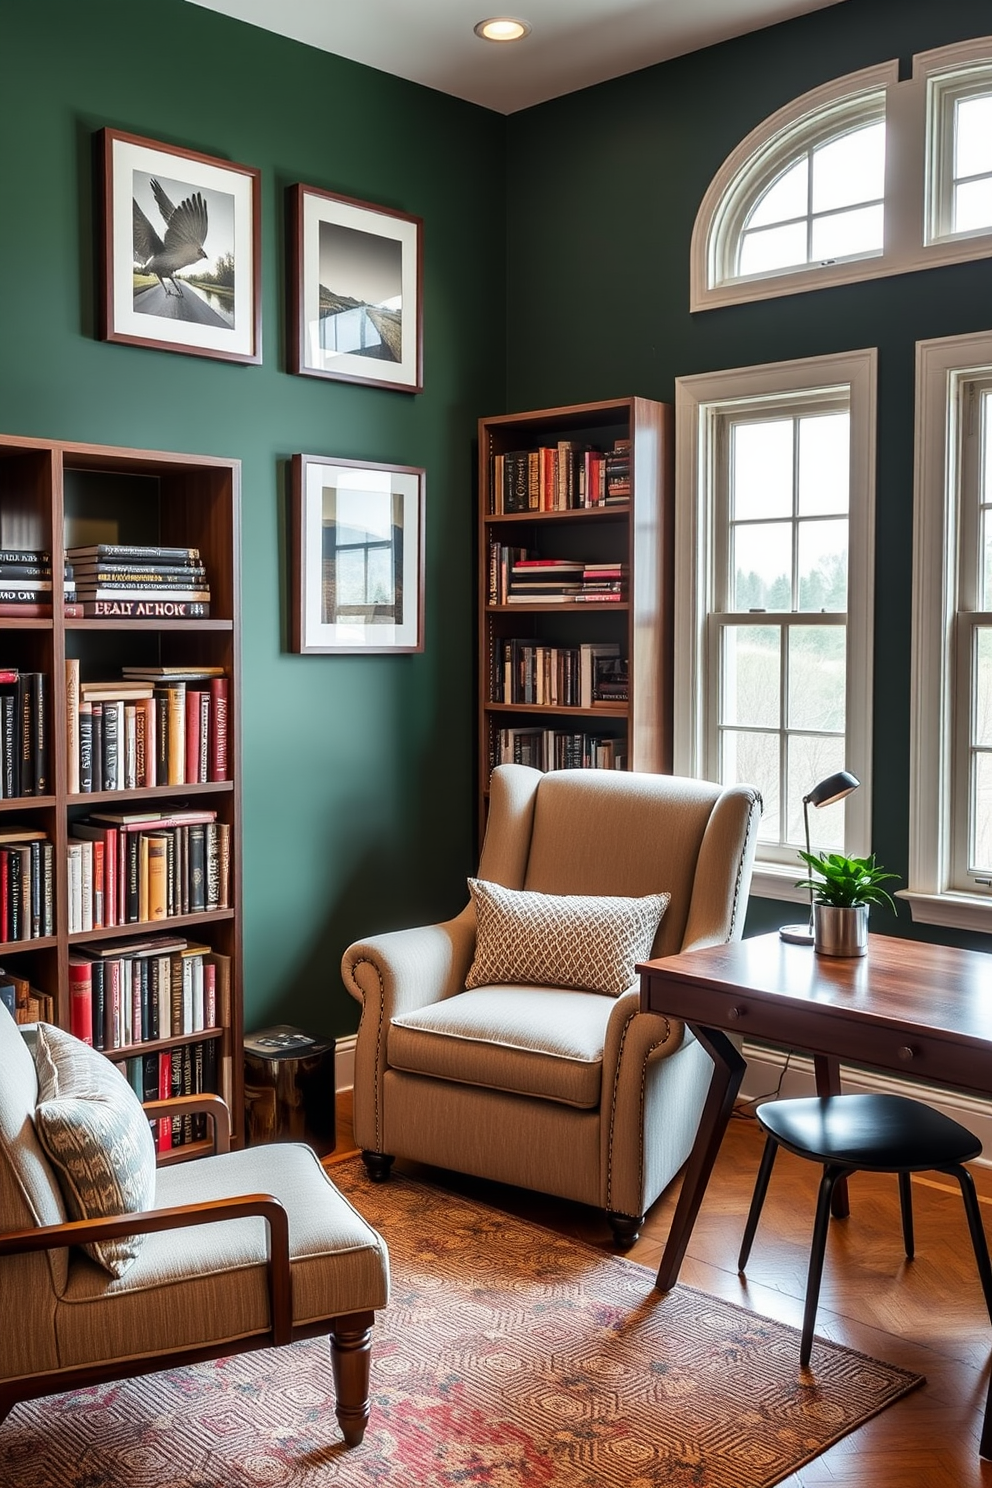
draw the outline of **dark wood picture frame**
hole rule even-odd
[[[292,457],[290,506],[291,590],[290,650],[299,654],[413,654],[424,651],[425,501],[426,471],[420,467],[299,454]]]
[[[289,289],[288,330],[288,368],[292,373],[416,393],[423,390],[423,220],[408,213],[296,183],[287,190]]]
[[[101,339],[242,363],[261,363],[260,170],[107,127],[96,134],[101,217],[99,334]],[[207,261],[198,280],[194,268]]]

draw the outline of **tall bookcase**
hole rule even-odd
[[[69,956],[82,944],[109,946],[144,932],[175,932],[227,959],[230,975],[214,1028],[112,1050],[115,1061],[189,1044],[216,1042],[217,1086],[230,1105],[235,1144],[243,1136],[240,739],[240,463],[236,460],[0,436],[0,547],[50,551],[54,599],[50,618],[0,618],[0,665],[46,674],[47,700],[44,721],[49,743],[49,794],[0,800],[0,828],[21,825],[44,829],[54,848],[54,935],[0,944],[0,966],[53,998],[57,1023],[70,1027]],[[70,794],[67,743],[66,658],[78,658],[82,680],[120,677],[122,666],[223,667],[228,679],[227,780],[211,783]],[[182,806],[213,809],[231,833],[227,908],[82,932],[69,932],[67,846],[73,823],[93,812],[167,811]],[[61,594],[65,548],[95,541],[200,548],[211,591],[210,616],[199,619],[66,617]],[[173,1155],[189,1155],[196,1143]]]
[[[605,758],[623,755],[626,768],[648,772],[671,769],[673,566],[673,410],[668,404],[632,397],[479,419],[479,733],[480,827],[485,825],[490,773],[500,759],[505,730],[545,729],[549,753],[556,733],[560,759],[578,760],[582,736],[606,742]],[[542,648],[541,665],[548,666],[547,651],[557,652],[550,665],[571,666],[583,647],[613,643],[627,667],[627,696],[582,707],[546,701],[526,702],[506,697],[507,643],[515,640]],[[621,599],[509,600],[505,595],[507,572],[499,583],[493,545],[547,560],[623,566]],[[597,467],[590,467],[585,451],[608,455],[629,441],[627,481],[619,480],[620,495],[593,488]],[[562,464],[549,455],[530,460],[526,510],[507,510],[507,458],[560,449]]]

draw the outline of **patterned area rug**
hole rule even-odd
[[[0,1482],[7,1488],[397,1488],[449,1485],[521,1488],[768,1488],[921,1382],[920,1377],[833,1344],[816,1342],[811,1371],[798,1369],[798,1331],[680,1285],[665,1297],[654,1290],[651,1271],[479,1204],[402,1178],[373,1187],[356,1159],[330,1169],[333,1179],[388,1240],[393,1298],[376,1325],[372,1370],[372,1418],[363,1446],[350,1451],[342,1445],[333,1409],[327,1346],[319,1340],[81,1391],[17,1407],[0,1428]]]

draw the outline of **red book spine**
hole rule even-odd
[[[228,777],[228,678],[222,677],[212,679],[210,685],[211,712],[209,768],[209,782],[225,781]]]
[[[127,924],[127,854],[123,838],[114,827],[117,839],[116,862],[116,924]]]
[[[186,709],[185,734],[185,768],[184,777],[185,783],[199,783],[200,733],[200,692],[187,689],[185,701]]]
[[[203,967],[204,1010],[204,1028],[212,1028],[217,1026],[216,988],[216,966],[211,962],[205,960]]]
[[[155,698],[143,700],[142,705],[145,711],[145,786],[154,787],[158,784],[157,773],[158,755],[157,732],[157,715]]]
[[[171,1095],[172,1051],[163,1051],[159,1053],[158,1080],[158,1099],[169,1099]],[[157,1124],[158,1132],[156,1144],[157,1151],[171,1150],[172,1144],[172,1118],[159,1118]]]
[[[92,842],[93,860],[92,880],[93,888],[93,929],[105,928],[107,922],[105,918],[106,910],[105,844],[97,839]]]
[[[105,968],[105,1049],[115,1049],[122,1046],[121,992],[121,961],[115,958],[107,961]]]
[[[91,963],[87,960],[70,960],[69,967],[70,1001],[70,1030],[73,1035],[87,1045],[93,1046],[92,1017],[92,974]]]
[[[199,783],[208,783],[209,777],[211,697],[209,690],[204,690],[199,694],[200,702],[200,712],[198,736],[198,743],[199,747],[197,765],[197,774],[196,778]]]

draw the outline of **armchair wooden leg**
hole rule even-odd
[[[336,1413],[346,1444],[352,1448],[362,1443],[370,1413],[369,1389],[373,1312],[351,1314],[334,1320],[330,1335],[331,1359],[336,1397]]]
[[[394,1161],[394,1156],[363,1149],[361,1155],[369,1179],[375,1183],[382,1183],[389,1179],[391,1167]]]
[[[615,1246],[619,1249],[628,1249],[638,1240],[644,1216],[631,1216],[612,1211],[606,1211],[606,1217],[612,1231]]]

